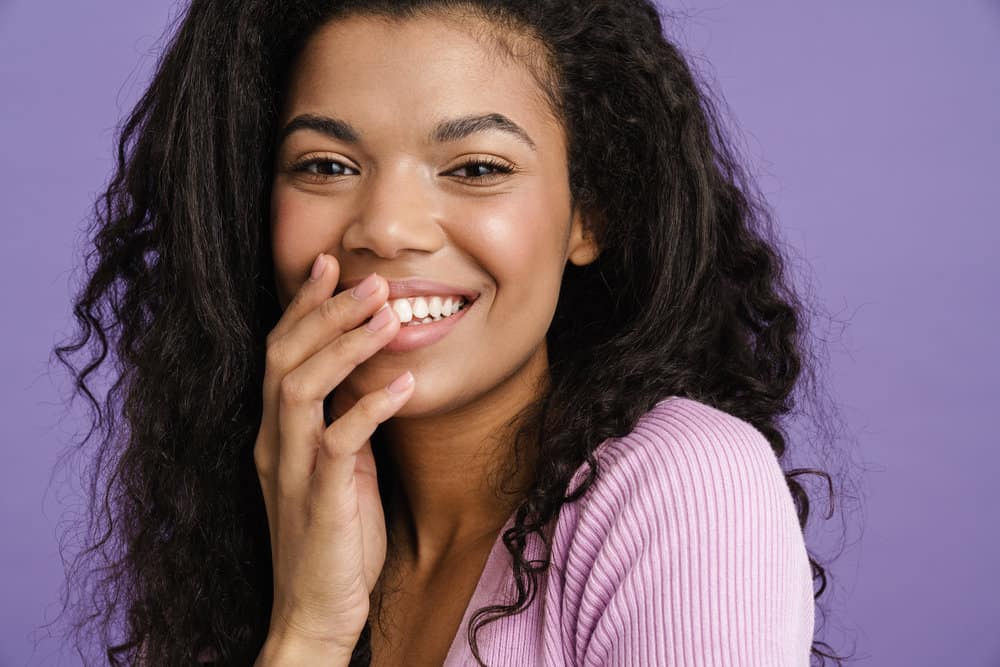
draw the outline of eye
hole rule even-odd
[[[515,172],[513,167],[499,161],[487,158],[471,159],[460,165],[455,171],[469,170],[472,175],[457,176],[461,180],[482,182]],[[309,158],[295,163],[290,167],[293,172],[303,174],[321,179],[345,175],[349,175],[344,170],[354,170],[339,162],[326,158]]]
[[[343,170],[349,170],[353,169],[337,161],[326,158],[309,158],[295,163],[291,166],[291,170],[296,173],[302,173],[314,177],[322,178],[346,175]]]
[[[500,176],[513,173],[514,168],[504,163],[488,158],[481,158],[468,161],[459,166],[455,171],[459,171],[466,169],[470,171],[472,175],[466,176],[459,176],[460,180],[477,181],[482,181],[500,177]],[[484,168],[488,170],[492,169],[494,173],[483,173]]]

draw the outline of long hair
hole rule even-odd
[[[67,567],[68,594],[82,607],[72,629],[77,641],[95,623],[109,663],[133,664],[141,650],[150,666],[190,664],[202,648],[214,648],[219,665],[251,665],[266,638],[273,593],[268,524],[252,453],[261,414],[266,335],[282,315],[276,296],[267,216],[278,112],[288,71],[309,35],[324,22],[358,12],[404,20],[425,11],[460,10],[485,19],[502,56],[519,59],[511,40],[526,37],[533,46],[529,64],[565,130],[572,204],[585,210],[602,253],[592,265],[567,267],[547,340],[552,382],[524,416],[514,444],[541,443],[533,481],[502,540],[512,557],[517,600],[477,610],[467,638],[482,665],[476,634],[489,621],[525,610],[549,561],[524,558],[526,541],[556,518],[563,504],[580,498],[599,475],[594,450],[604,439],[623,436],[665,395],[691,397],[743,419],[765,434],[780,462],[787,463],[787,420],[802,398],[815,398],[819,360],[807,325],[810,307],[795,289],[767,207],[725,131],[716,101],[663,31],[662,16],[648,0],[342,0],[193,0],[162,53],[150,85],[118,131],[115,172],[95,204],[83,282],[74,300],[77,336],[54,351],[74,377],[73,398],[83,394],[91,407],[91,429],[75,449],[82,455],[96,430],[101,436],[84,469],[90,509],[80,551]],[[832,502],[833,486],[828,472],[782,466],[803,532],[810,514],[810,496],[799,478],[808,473],[825,479]],[[94,395],[92,376],[112,353],[114,373],[103,402]],[[827,571],[809,550],[816,601],[827,587]],[[370,663],[369,625],[355,648],[352,665]],[[565,495],[572,473],[586,463],[590,474],[571,498]],[[841,660],[825,642],[813,640],[812,661]],[[90,354],[81,368],[72,356],[85,348]],[[125,635],[111,639],[116,621]]]

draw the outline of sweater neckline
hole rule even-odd
[[[482,607],[497,603],[496,594],[500,591],[511,563],[510,554],[502,540],[503,535],[514,523],[516,509],[511,514],[496,536],[479,578],[463,614],[461,621],[447,653],[442,667],[467,664],[473,659],[468,639],[468,624],[473,614]],[[483,636],[482,631],[479,636]]]

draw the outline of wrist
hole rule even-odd
[[[267,638],[253,667],[310,667],[318,664],[340,667],[349,665],[354,646],[348,647],[342,643],[270,634]]]

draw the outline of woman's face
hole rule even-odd
[[[490,398],[490,394],[541,362],[547,365],[545,335],[554,313],[566,260],[586,264],[597,254],[591,242],[583,237],[580,215],[571,211],[564,135],[527,67],[501,60],[463,24],[442,18],[419,18],[401,24],[354,16],[327,24],[311,37],[290,76],[279,126],[287,131],[278,149],[271,199],[271,229],[278,296],[284,309],[306,278],[314,258],[321,252],[335,256],[340,265],[339,288],[374,271],[391,282],[415,278],[440,282],[478,295],[440,340],[410,350],[382,350],[355,369],[340,387],[356,398],[385,384],[408,368],[416,377],[415,393],[397,416],[441,414]],[[424,289],[429,299],[436,289]]]

